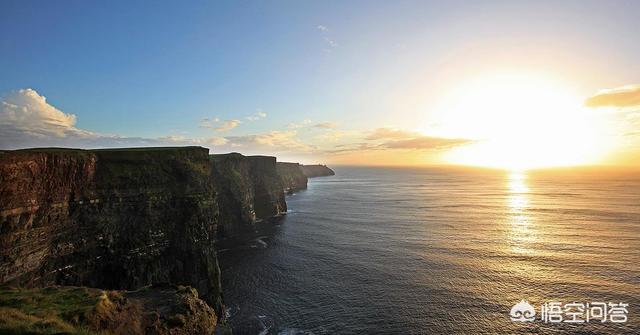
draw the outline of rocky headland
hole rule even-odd
[[[307,185],[308,177],[304,173],[303,169],[303,165],[296,163],[281,162],[277,162],[276,168],[281,179],[282,184],[286,193],[292,193],[299,190],[306,189]]]
[[[151,285],[170,284],[188,286],[189,290],[164,289],[164,295],[181,301],[180,294],[194,291],[189,299],[206,303],[210,311],[196,303],[192,304],[197,312],[182,314],[177,321],[161,315],[153,325],[140,321],[142,333],[164,334],[161,330],[147,331],[143,329],[177,329],[173,334],[195,329],[193,318],[215,325],[224,318],[224,306],[215,244],[217,239],[231,237],[252,229],[261,222],[286,213],[285,193],[306,188],[308,176],[329,175],[325,166],[305,166],[294,163],[277,163],[274,156],[244,156],[238,153],[209,155],[208,149],[198,147],[90,150],[46,148],[0,152],[0,283],[7,287],[19,287],[23,290],[57,285],[129,292],[122,295],[149,303],[136,303],[142,315],[150,315],[160,307],[132,292]],[[116,326],[100,329],[90,324],[89,329],[113,332]],[[4,300],[0,299],[0,308],[5,307]]]
[[[335,175],[335,172],[331,169],[329,168],[325,165],[301,165],[301,169],[302,169],[304,175],[309,178],[327,176],[331,176]]]

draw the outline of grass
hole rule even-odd
[[[0,334],[49,335],[57,334],[80,335],[89,335],[98,333],[89,331],[84,323],[91,314],[98,312],[105,303],[110,303],[106,293],[100,290],[77,287],[50,287],[42,289],[26,289],[4,288],[0,289]]]

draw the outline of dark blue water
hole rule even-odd
[[[308,189],[287,198],[290,212],[277,224],[262,224],[256,236],[220,253],[224,293],[230,321],[235,334],[423,334],[568,333],[601,334],[640,333],[640,178],[636,175],[564,172],[552,173],[509,173],[496,171],[425,169],[358,168],[336,168],[337,176],[311,179]],[[528,300],[537,310],[543,302],[623,302],[629,304],[627,323],[549,324],[537,319],[529,324],[510,321],[510,308],[522,299]]]

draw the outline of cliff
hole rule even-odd
[[[122,334],[139,335],[146,334],[163,335],[214,334],[218,322],[214,310],[198,297],[197,291],[190,287],[162,285],[142,288],[136,291],[108,291],[83,287],[66,287],[54,286],[41,289],[24,289],[10,288],[0,289],[0,333],[5,334]]]
[[[277,171],[276,164],[276,158],[268,156],[246,156],[249,164],[250,175],[253,183],[254,191],[254,206],[257,219],[265,219],[286,213],[287,209],[283,185]]]
[[[207,150],[199,147],[105,150],[38,149],[13,151],[0,154],[0,277],[0,283],[30,287],[53,285],[70,285],[96,287],[110,289],[134,289],[154,283],[168,282],[193,286],[201,293],[204,299],[220,313],[222,309],[220,275],[214,245],[218,210]]]
[[[335,175],[335,172],[331,169],[329,168],[325,165],[302,165],[302,170],[305,176],[309,177],[310,178],[324,176],[330,176]]]
[[[254,229],[254,224],[259,221],[283,214],[287,210],[282,183],[276,167],[276,157],[262,156],[246,156],[236,153],[218,154],[210,156],[212,172],[214,177],[220,212],[218,230],[219,236],[226,237],[235,236]]]
[[[205,333],[196,323],[206,326],[210,331],[224,312],[220,281],[220,273],[214,245],[218,236],[232,236],[247,230],[254,230],[256,222],[286,213],[285,192],[306,188],[308,172],[313,176],[332,171],[326,167],[309,169],[296,163],[276,163],[275,157],[232,154],[208,155],[209,150],[199,147],[89,150],[49,148],[9,151],[0,151],[0,285],[20,286],[25,288],[50,287],[41,292],[37,290],[21,290],[24,294],[73,290],[67,287],[50,288],[56,285],[93,287],[98,289],[85,289],[89,296],[104,295],[101,290],[135,290],[158,282],[192,286],[194,290],[186,296],[174,287],[155,287],[152,291],[118,292],[142,310],[131,310],[129,305],[113,302],[117,308],[107,313],[107,319],[99,321],[104,330],[117,332],[123,321],[130,328],[134,323],[154,334],[166,334]],[[24,321],[37,320],[38,316],[26,315],[3,301],[0,293],[0,308],[13,308],[5,313]],[[173,310],[162,307],[164,303],[183,306],[195,314],[172,317]],[[61,314],[63,326],[97,327],[65,319],[69,314]],[[119,320],[122,311],[129,311],[134,319]],[[213,309],[208,310],[195,292]],[[6,294],[19,298],[20,294],[12,291]],[[160,297],[154,300],[144,294]],[[82,301],[71,300],[72,305]]]
[[[244,155],[236,153],[224,154],[210,155],[211,165],[213,176],[216,181],[215,186],[219,207],[219,217],[218,234],[222,237],[226,237],[239,234],[253,229],[253,225],[256,221],[256,215],[254,207],[254,199],[255,195],[252,178],[250,176],[250,169],[249,162]]]
[[[300,190],[306,189],[308,180],[302,169],[301,165],[297,163],[277,162],[277,171],[280,177],[283,186],[286,193],[291,193]]]

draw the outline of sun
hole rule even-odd
[[[600,159],[607,146],[606,139],[602,136],[604,123],[597,114],[583,107],[583,99],[571,90],[571,86],[543,76],[528,74],[495,74],[479,77],[457,87],[445,98],[437,109],[436,121],[438,135],[461,138],[469,138],[475,140],[472,144],[455,148],[446,153],[444,158],[451,163],[512,169],[527,169],[541,167],[569,166],[595,163]]]

